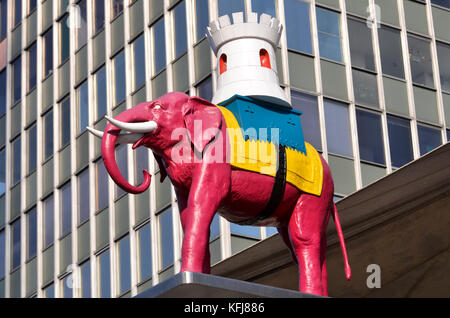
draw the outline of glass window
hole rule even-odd
[[[88,261],[81,265],[80,264],[81,270],[81,297],[84,298],[91,298],[91,274],[90,261]]]
[[[141,282],[152,276],[152,268],[151,245],[151,229],[150,224],[147,224],[141,228],[138,232],[138,240],[139,262],[139,281]]]
[[[441,85],[441,89],[444,91],[450,92],[450,63],[447,61],[450,61],[450,45],[448,44],[443,43],[439,42],[436,42],[437,46],[437,52],[439,64],[439,68]]]
[[[34,125],[28,129],[28,172],[31,172],[35,170],[37,166],[37,127],[38,126]]]
[[[206,28],[209,24],[209,7],[208,0],[196,0],[196,17],[197,21],[196,28],[197,41],[198,41],[204,37],[206,33]]]
[[[118,243],[119,253],[119,275],[120,283],[119,281],[120,289],[120,294],[123,294],[131,288],[131,275],[130,252],[130,239],[128,235],[122,239]]]
[[[423,125],[419,124],[418,125],[418,133],[420,149],[420,155],[424,155],[429,152],[440,146],[442,143],[441,131],[438,129]]]
[[[71,116],[70,107],[70,97],[67,97],[60,105],[60,118],[61,140],[61,147],[63,147],[68,144],[70,143],[70,120]]]
[[[430,45],[430,41],[411,36],[408,36],[408,41],[410,61],[412,77],[414,83],[434,88],[434,84],[432,67]]]
[[[1,0],[0,15],[1,13],[0,34],[0,40],[3,40],[7,35],[7,18],[8,14],[7,9],[7,0]]]
[[[21,22],[22,18],[22,0],[15,0],[14,3],[14,26],[16,26]]]
[[[99,296],[102,298],[111,298],[111,287],[110,283],[111,279],[110,256],[109,250],[107,250],[98,256],[98,273],[99,285],[98,283],[99,291]]]
[[[95,34],[104,28],[104,1],[96,1],[92,2],[94,3],[93,10],[94,8],[94,34]]]
[[[11,234],[12,240],[11,238],[12,246],[12,259],[11,261],[12,269],[14,269],[19,266],[20,266],[21,260],[21,227],[20,218],[11,224]]]
[[[85,221],[89,218],[89,199],[90,201],[89,192],[90,187],[89,184],[89,169],[85,169],[78,177],[78,219],[79,225]]]
[[[111,19],[113,19],[121,13],[122,13],[123,9],[123,0],[112,0],[111,3]]]
[[[143,173],[143,169],[148,170],[148,148],[144,147],[140,147],[135,150],[135,172],[136,184],[142,184],[144,176]]]
[[[14,185],[20,181],[21,179],[21,139],[19,136],[17,139],[13,141],[12,146],[12,162],[11,160],[12,168],[12,184]]]
[[[5,276],[5,270],[6,252],[6,248],[5,231],[3,230],[1,231],[0,232],[0,279],[3,279]]]
[[[125,100],[126,95],[125,68],[125,56],[124,51],[122,51],[115,57],[113,62],[114,66],[114,75],[115,91],[114,89],[115,95],[115,105],[117,105],[124,100]]]
[[[382,69],[383,73],[389,75],[393,76],[404,79],[404,73],[401,42],[400,35],[400,31],[386,26],[381,26],[378,30],[380,50]]]
[[[28,50],[28,86],[27,88],[29,92],[32,89],[36,86],[36,81],[37,63],[36,65],[37,59],[37,46],[35,42]]]
[[[353,69],[352,73],[353,75],[353,83],[354,87],[355,101],[357,104],[376,107],[379,108],[378,90],[377,79],[374,74]]]
[[[50,245],[53,244],[54,240],[54,200],[53,195],[52,195],[45,200],[43,204],[44,212],[44,245],[44,249]]]
[[[65,298],[73,298],[73,290],[72,286],[73,282],[72,274],[69,274],[63,278],[61,282],[62,286],[62,297]]]
[[[244,236],[256,238],[260,239],[260,227],[252,226],[244,226],[233,223],[230,223],[230,232],[233,234],[243,235]]]
[[[2,71],[1,73],[0,71],[0,117],[4,114],[6,113],[6,71]]]
[[[104,164],[103,160],[99,160],[101,161],[96,162],[96,211],[100,211],[104,209],[108,206],[109,195],[108,188],[108,175],[106,170]]]
[[[318,108],[317,97],[315,96],[306,94],[294,91],[291,91],[291,95],[292,105],[293,108],[302,112],[301,119],[302,128],[304,136],[304,139],[317,149],[320,150],[321,148],[321,139]]]
[[[0,196],[4,194],[6,190],[6,151],[7,150],[3,149],[1,150],[0,151]]]
[[[382,134],[381,119],[380,115],[373,113],[357,109],[356,114],[360,156],[361,160],[368,161],[385,165],[385,160]]]
[[[70,52],[70,30],[68,26],[68,23],[69,15],[65,15],[59,24],[59,29],[60,35],[59,40],[60,42],[59,60],[60,64],[64,62],[65,60],[69,58]]]
[[[339,13],[329,10],[323,8],[317,7],[316,10],[318,30],[320,56],[335,61],[342,62],[342,55],[340,39],[340,34]]]
[[[95,95],[97,107],[96,111],[97,113],[97,119],[98,119],[106,114],[107,107],[107,103],[106,80],[106,73],[104,65],[95,75]],[[85,94],[86,98],[86,107],[88,107],[88,101],[87,88]]]
[[[153,44],[154,48],[153,49],[155,61],[154,62],[154,70],[153,75],[158,73],[165,68],[166,64],[165,38],[164,19],[161,19],[153,25]]]
[[[160,227],[161,257],[161,261],[162,269],[164,269],[170,265],[174,263],[173,246],[173,238],[172,215],[172,209],[168,209],[159,215]]]
[[[275,4],[274,0],[252,0],[252,12],[257,12],[259,17],[260,16],[264,13],[269,15],[273,17],[276,17],[276,13]]]
[[[387,116],[390,149],[392,165],[395,167],[400,167],[404,165],[413,160],[413,152],[412,147],[411,134],[410,121],[406,119],[401,118],[390,115]]]
[[[187,37],[186,14],[186,6],[185,1],[183,1],[175,7],[173,11],[173,15],[174,33],[174,58],[176,58],[183,54],[187,51]]]
[[[218,1],[219,13],[219,17],[225,15],[229,15],[229,16],[231,20],[232,14],[232,13],[239,12],[245,12],[244,1],[242,0],[220,0]]]
[[[434,4],[450,9],[450,0],[431,0],[431,3]]]
[[[350,48],[352,66],[370,70],[375,71],[374,57],[373,53],[371,29],[367,27],[366,22],[361,21],[353,19],[348,19],[348,25]]]
[[[35,9],[37,4],[37,0],[29,0],[27,1],[28,3],[28,13],[29,13]]]
[[[134,78],[134,82],[133,91],[139,88],[145,84],[146,77],[145,66],[145,46],[144,37],[143,35],[134,41],[133,46],[133,56]]]
[[[77,51],[79,49],[87,43],[87,9],[86,0],[82,0],[77,4],[79,9],[80,19],[79,23],[80,23],[76,29],[76,47]],[[100,2],[104,2],[102,1],[94,1],[95,3]]]
[[[12,66],[13,70],[13,105],[21,99],[21,74],[22,64],[21,56],[14,61]]]
[[[72,223],[72,219],[71,196],[72,198],[71,191],[71,185],[72,184],[68,183],[61,188],[61,237],[64,236],[70,232],[71,232]]]
[[[88,87],[88,83],[86,80],[81,86],[77,88],[77,113],[78,117],[77,126],[77,132],[80,133],[84,131],[88,125],[89,121],[88,115],[89,104]],[[98,104],[97,102],[97,106],[98,108]]]
[[[44,115],[44,132],[43,130],[44,136],[43,135],[44,142],[44,160],[46,160],[52,156],[53,154],[53,112],[52,110],[50,111]]]
[[[43,290],[44,296],[46,298],[53,298],[55,297],[54,292],[54,285],[52,284],[50,285]]]
[[[27,260],[32,258],[32,257],[36,256],[37,252],[37,212],[35,208],[30,211],[27,214]]]
[[[43,36],[43,67],[43,76],[44,78],[52,72],[53,68],[53,33],[51,28],[50,30],[46,32]]]
[[[200,83],[199,83],[197,87],[198,97],[202,98],[208,101],[212,101],[213,94],[212,90],[212,78],[213,77],[209,76],[205,79]]]
[[[345,156],[352,157],[352,152],[350,128],[348,106],[345,104],[335,101],[324,99],[326,130],[328,152]]]
[[[123,145],[118,146],[116,149],[116,158],[117,164],[122,175],[126,180],[128,176],[127,161],[127,146],[123,144]],[[125,194],[125,191],[117,185],[115,186],[116,190],[116,198],[120,197],[121,195]]]
[[[220,236],[220,216],[216,213],[211,223],[210,230],[210,242],[216,238]]]
[[[312,54],[312,47],[310,23],[309,3],[297,0],[286,0],[285,3],[286,32],[288,49],[291,49],[308,53],[308,54]]]

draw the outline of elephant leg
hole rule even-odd
[[[294,262],[298,264],[298,261],[294,250],[292,244],[290,240],[288,227],[278,227],[277,229],[283,241],[288,248],[291,254],[291,256]]]
[[[187,199],[182,195],[181,195],[175,190],[177,194],[177,200],[180,213],[180,219],[183,231],[184,234],[186,226],[187,220]],[[205,259],[203,263],[202,269],[202,273],[210,274],[211,270],[210,259],[210,254],[209,245],[210,244],[206,245],[205,254]],[[209,233],[208,236],[209,238]]]
[[[324,265],[324,252],[323,247],[326,246],[323,242],[328,218],[328,208],[320,197],[316,197],[311,195],[303,194],[298,201],[291,216],[289,223],[289,235],[298,261],[299,277],[299,288],[301,292],[319,295],[324,295],[323,284],[323,274],[322,269]]]
[[[325,258],[327,242],[326,237],[323,239],[322,240],[321,252],[322,272],[322,295],[324,296],[328,296],[327,283],[328,282],[327,273],[326,259]]]
[[[231,178],[231,168],[229,164],[225,163],[209,163],[206,161],[197,167],[194,173],[187,203],[187,213],[184,237],[182,247],[182,264],[181,271],[202,272],[209,266],[210,259],[209,248],[210,225],[217,210],[229,191]]]

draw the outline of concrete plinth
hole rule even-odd
[[[189,272],[182,272],[139,294],[135,298],[311,298],[319,296],[273,287],[218,276]]]

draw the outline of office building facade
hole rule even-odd
[[[285,27],[277,53],[277,66],[280,83],[293,107],[303,112],[302,121],[305,139],[318,149],[330,164],[335,180],[336,200],[354,192],[416,159],[450,140],[450,2],[446,0],[251,0],[80,0],[0,0],[0,297],[129,297],[157,284],[180,270],[182,232],[174,193],[168,180],[160,184],[158,167],[149,150],[122,145],[115,150],[121,173],[133,184],[140,184],[144,168],[153,175],[151,188],[141,195],[126,194],[108,177],[101,158],[100,140],[86,131],[87,125],[103,131],[106,124],[105,115],[115,115],[141,102],[154,99],[169,91],[181,91],[211,100],[216,87],[217,63],[204,34],[209,21],[234,12],[255,12],[276,16]],[[214,264],[275,233],[276,229],[236,226],[216,216],[211,227],[211,257]]]

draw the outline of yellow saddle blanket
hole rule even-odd
[[[230,156],[230,164],[235,167],[244,170],[257,172],[275,177],[277,166],[277,147],[271,142],[251,140],[245,140],[241,129],[233,113],[224,107],[218,106],[222,113],[225,119],[230,146],[229,152]],[[306,155],[296,150],[286,147],[285,146],[287,166],[286,181],[300,190],[304,192],[319,196],[321,194],[323,182],[323,166],[319,154],[309,143],[305,142],[306,150]]]

